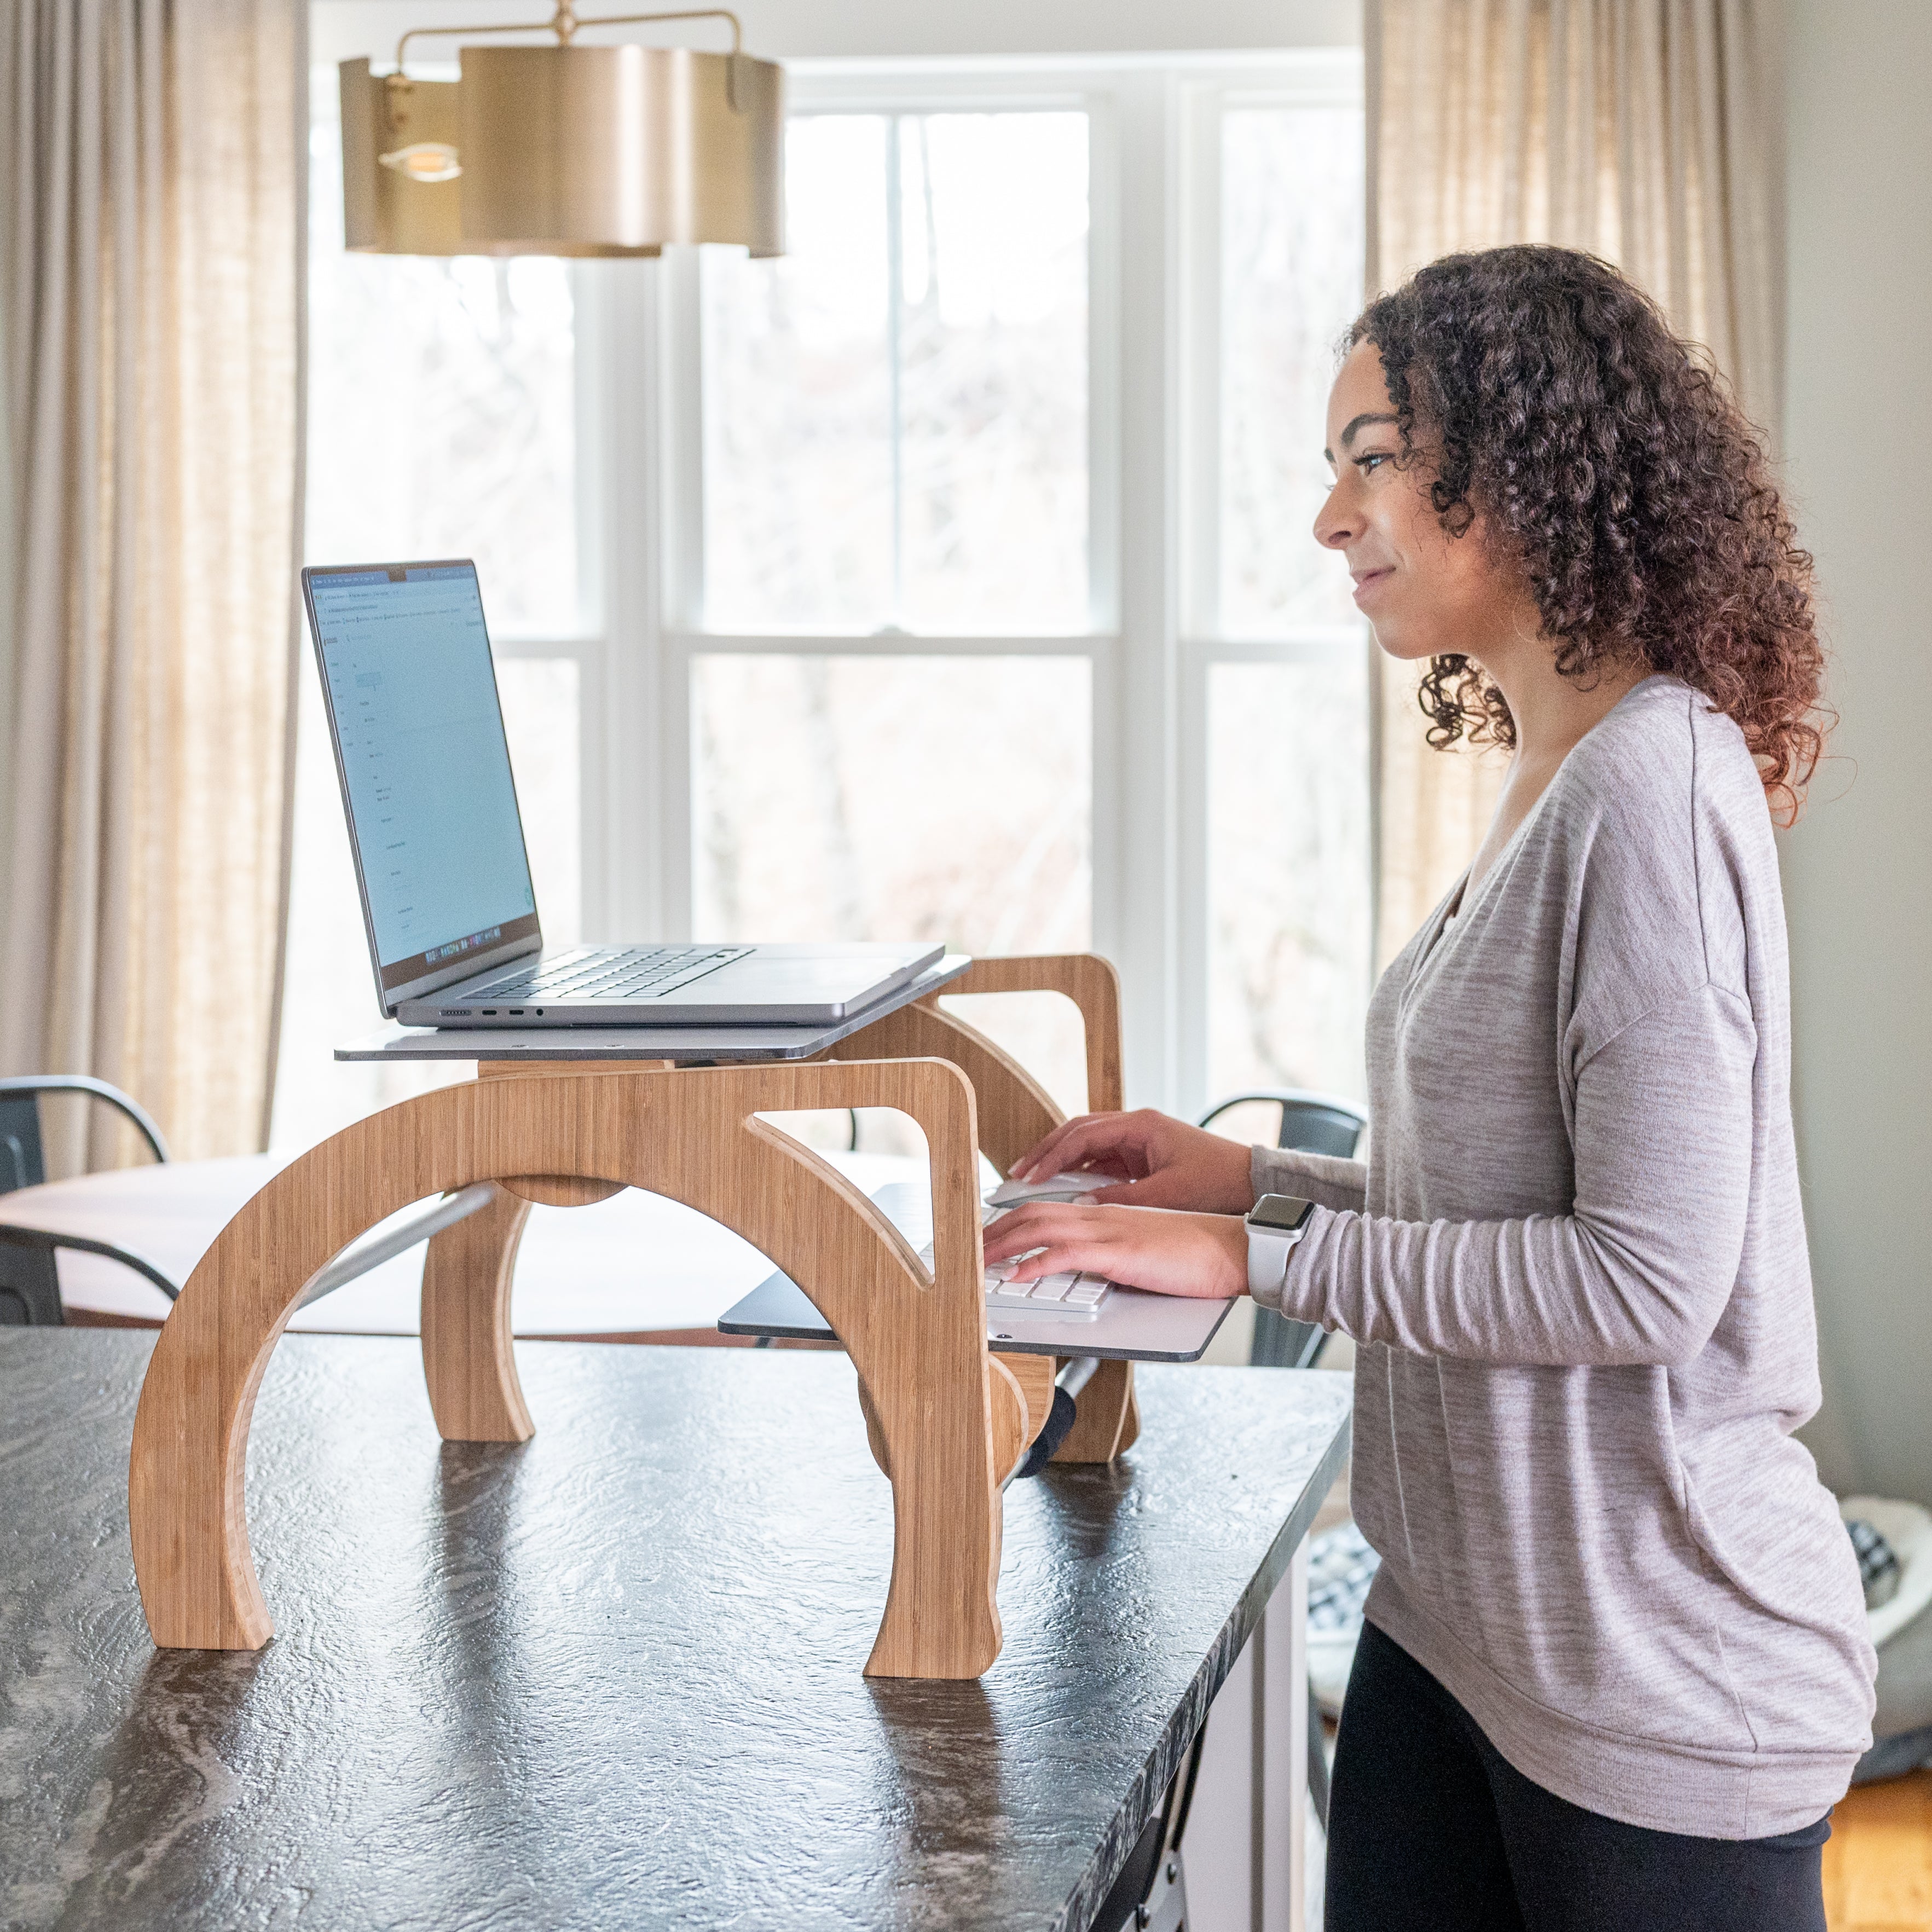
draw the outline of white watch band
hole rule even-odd
[[[1304,1229],[1284,1230],[1258,1228],[1250,1222],[1247,1226],[1247,1278],[1250,1294],[1254,1297],[1280,1298],[1294,1246],[1303,1238]]]

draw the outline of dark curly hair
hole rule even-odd
[[[1739,724],[1778,816],[1794,818],[1831,721],[1818,700],[1824,661],[1811,608],[1812,568],[1770,478],[1762,441],[1700,351],[1676,337],[1654,303],[1606,262],[1574,250],[1526,244],[1445,256],[1371,303],[1348,332],[1346,346],[1371,341],[1379,352],[1407,459],[1432,462],[1431,500],[1447,532],[1460,538],[1482,514],[1490,541],[1525,567],[1560,674],[1581,680],[1601,666],[1636,662],[1681,679]],[[1460,654],[1433,657],[1419,694],[1432,746],[1444,749],[1460,737],[1513,746],[1515,728],[1502,692],[1474,662]]]

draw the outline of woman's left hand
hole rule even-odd
[[[1015,1270],[1014,1279],[1029,1281],[1042,1274],[1070,1270],[1089,1271],[1126,1286],[1165,1294],[1205,1298],[1227,1298],[1244,1293],[1246,1287],[1246,1234],[1241,1217],[1126,1206],[1036,1202],[1018,1207],[988,1226],[984,1234],[984,1254],[988,1265],[1042,1249]]]

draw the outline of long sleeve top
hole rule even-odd
[[[1357,1351],[1353,1509],[1382,1563],[1366,1614],[1456,1696],[1508,1760],[1540,1786],[1604,1816],[1675,1833],[1748,1840],[1810,1824],[1840,1796],[1868,1737],[1874,1669],[1856,1562],[1834,1504],[1793,1432],[1819,1406],[1816,1338],[1790,1105],[1788,969],[1777,860],[1762,782],[1738,728],[1678,681],[1658,676],[1639,685],[1573,751],[1497,861],[1450,919],[1460,884],[1390,967],[1373,996],[1366,1029],[1372,1136],[1366,1165],[1257,1148],[1255,1186],[1318,1202],[1282,1285],[1282,1312],[1351,1335]]]

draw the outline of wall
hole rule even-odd
[[[1826,1408],[1810,1436],[1828,1481],[1932,1504],[1932,498],[1924,477],[1932,436],[1932,7],[1922,0],[1789,0],[1788,347],[1786,445],[1802,538],[1816,554],[1835,656],[1830,693],[1843,718],[1805,818],[1784,843],[1796,1032],[1796,1105],[1826,1371]]]

